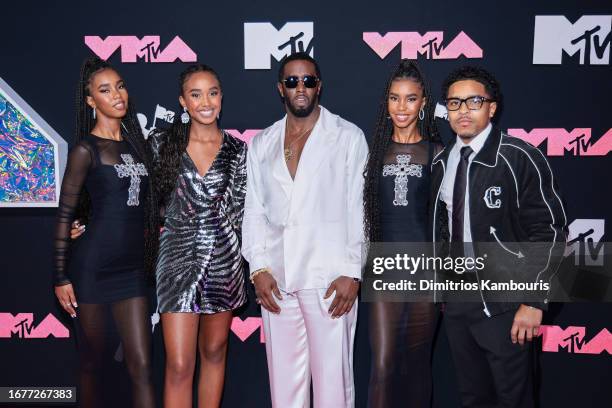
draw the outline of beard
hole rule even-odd
[[[287,108],[293,115],[297,117],[302,118],[309,116],[313,111],[316,106],[318,99],[317,97],[314,97],[307,106],[303,107],[297,107],[289,100],[285,98],[285,104]]]

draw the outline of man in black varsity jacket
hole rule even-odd
[[[453,249],[459,242],[463,256],[483,256],[484,245],[500,247],[494,259],[488,259],[486,271],[465,272],[461,278],[479,283],[495,275],[507,276],[513,274],[534,282],[548,282],[557,269],[566,238],[566,217],[551,169],[545,157],[538,149],[519,139],[511,137],[492,126],[491,121],[500,105],[500,91],[498,83],[492,75],[481,68],[465,67],[453,71],[444,82],[443,91],[451,127],[457,136],[456,141],[445,148],[432,162],[432,205],[434,242],[450,242]],[[534,401],[530,363],[531,340],[536,337],[548,302],[547,291],[542,291],[540,297],[522,303],[498,297],[493,299],[488,291],[478,290],[474,302],[446,302],[444,319],[455,366],[463,407],[533,407]],[[544,251],[533,251],[524,243],[538,243],[548,248]]]

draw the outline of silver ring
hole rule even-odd
[[[261,304],[261,299],[259,298],[257,298],[255,299],[257,304]]]

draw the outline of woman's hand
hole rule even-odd
[[[59,286],[55,286],[55,294],[59,302],[64,310],[69,313],[71,317],[76,318],[76,308],[78,307],[72,284],[66,284]]]
[[[72,240],[74,240],[80,237],[85,231],[86,227],[85,225],[81,225],[79,220],[74,220],[71,225],[70,236]]]

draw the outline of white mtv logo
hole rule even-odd
[[[561,64],[564,51],[569,57],[579,53],[580,64],[605,65],[610,63],[610,45],[612,38],[612,15],[587,15],[580,18],[573,24],[564,16],[536,16],[535,21],[533,64]]]
[[[306,52],[313,56],[313,42],[314,30],[312,22],[294,22],[286,23],[279,31],[270,23],[244,23],[244,37],[245,69],[271,69],[271,56],[279,61],[284,57],[290,54],[301,51]]]
[[[576,219],[568,226],[569,232],[568,243],[564,255],[566,257],[572,254],[575,254],[575,265],[581,265],[581,258],[584,258],[584,265],[597,266],[603,265],[603,237],[605,233],[605,219]]]
[[[147,127],[148,121],[147,116],[142,113],[137,113],[137,118],[141,127],[143,134],[147,139],[151,132],[157,128],[157,121],[160,120],[164,121],[167,124],[172,124],[174,120],[175,112],[169,110],[162,106],[158,104],[156,107],[152,123],[150,127]]]

